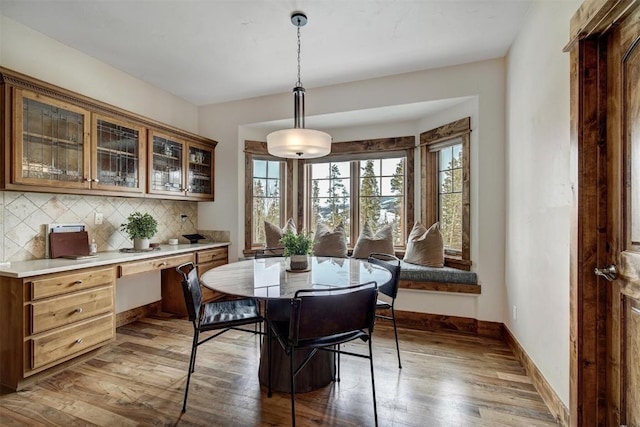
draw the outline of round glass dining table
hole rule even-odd
[[[309,270],[298,272],[287,270],[287,259],[282,257],[245,260],[220,266],[207,271],[200,278],[202,285],[214,291],[230,295],[252,297],[263,299],[292,298],[297,290],[303,289],[350,286],[375,281],[378,285],[382,285],[391,279],[391,273],[383,267],[369,263],[365,260],[349,258],[315,257],[310,257],[309,264]]]
[[[287,258],[275,257],[245,260],[216,267],[205,272],[200,279],[202,285],[216,292],[234,296],[253,297],[266,301],[265,305],[266,317],[276,320],[288,320],[290,306],[288,299],[293,298],[297,290],[304,289],[351,286],[374,281],[380,286],[391,279],[391,273],[383,267],[369,263],[365,260],[346,258],[310,257],[309,270],[300,272],[288,271]],[[317,352],[296,377],[296,393],[311,391],[327,385],[333,380],[335,372],[333,354],[329,352]],[[272,388],[277,391],[286,392],[290,391],[288,358],[277,341],[272,339]],[[268,358],[266,354],[266,345],[263,345],[259,373],[259,380],[265,387],[268,383]],[[306,351],[298,351],[296,355],[296,363],[301,363],[306,356]]]

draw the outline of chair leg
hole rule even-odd
[[[268,380],[268,397],[271,398],[272,396],[272,332],[270,327],[267,324],[265,327],[267,335],[267,346],[268,346],[267,350]]]
[[[295,351],[292,347],[290,350],[290,383],[291,405],[291,409],[292,427],[295,427],[295,382],[294,369]]]
[[[341,362],[340,355],[341,357],[340,348],[340,344],[338,344],[337,347],[337,369],[336,382],[340,382],[340,378]]]
[[[370,339],[368,340],[369,348],[369,355],[371,375],[372,389],[374,412],[375,427],[379,426],[378,425],[377,410],[376,395],[375,391],[374,370],[373,359],[372,344],[372,340]]]
[[[185,388],[185,393],[183,403],[182,413],[186,412],[186,408],[188,393],[190,382],[190,377],[193,371],[194,371],[195,361],[198,343],[199,335],[199,331],[195,328],[192,346],[189,366],[187,380]]]
[[[392,304],[391,310],[393,326],[396,344],[398,360],[399,368],[402,369],[401,361],[400,356],[399,343],[397,329],[396,324],[395,311],[393,306]]]

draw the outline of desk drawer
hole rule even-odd
[[[119,277],[121,277],[146,272],[174,268],[184,263],[193,261],[193,255],[190,253],[181,255],[166,257],[126,263],[119,266]]]
[[[67,274],[42,276],[43,278],[31,280],[31,300],[59,295],[102,285],[109,285],[115,282],[114,268],[105,268],[103,269],[86,270],[77,273]]]
[[[200,251],[196,253],[196,264],[202,264],[214,262],[214,261],[220,263],[216,265],[222,265],[228,263],[228,251],[226,247],[222,248],[218,248],[207,250]]]
[[[58,327],[63,326],[104,313],[112,312],[114,309],[114,297],[113,286],[108,287],[93,289],[59,297],[48,300],[35,302],[31,304],[31,333],[34,334]]]
[[[35,369],[71,355],[75,355],[101,343],[108,341],[114,337],[114,315],[111,313],[86,322],[57,330],[51,333],[32,338],[30,341],[31,347],[31,368]]]

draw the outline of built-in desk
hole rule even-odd
[[[180,312],[175,299],[184,305],[179,282],[173,274],[176,266],[188,261],[197,262],[202,270],[228,262],[228,242],[160,246],[159,250],[140,253],[106,252],[99,253],[97,258],[77,260],[57,259],[44,259],[16,262],[0,267],[0,385],[5,389],[16,390],[22,388],[35,378],[63,367],[80,356],[97,349],[115,339],[116,317],[116,280],[155,271],[160,273],[162,290],[163,310]]]

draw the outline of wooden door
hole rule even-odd
[[[640,426],[640,361],[639,300],[640,246],[640,113],[640,0],[585,0],[571,19],[569,43],[564,50],[570,52],[571,100],[571,149],[576,187],[572,220],[571,272],[570,425]],[[607,265],[617,269],[616,277],[605,278],[594,274],[594,267],[605,275]]]
[[[607,425],[640,426],[640,8],[637,8],[612,29],[607,41],[607,125],[606,129],[607,233],[606,257],[609,264],[617,267],[617,276],[596,270],[596,273],[604,274],[597,285],[608,287],[606,319],[607,349],[606,382],[606,407]]]

